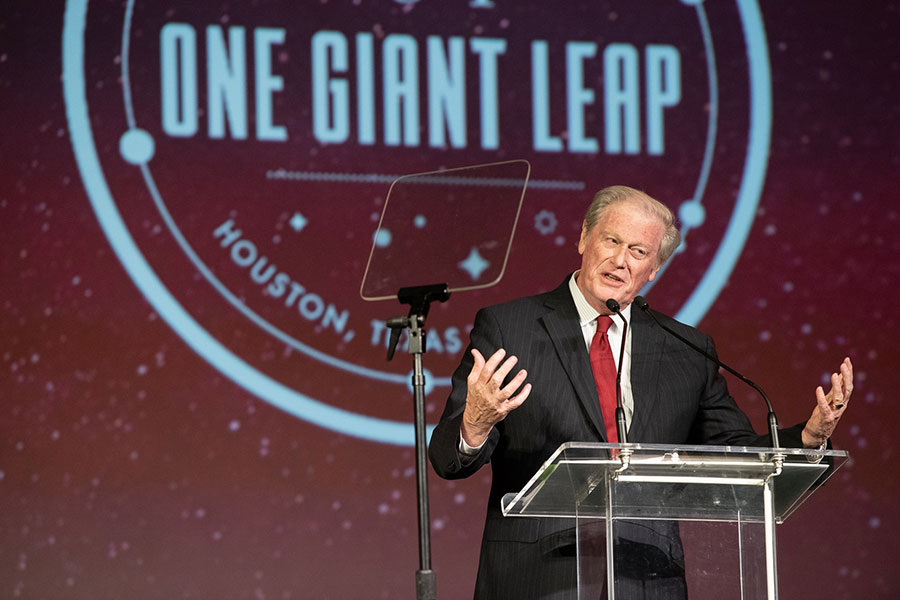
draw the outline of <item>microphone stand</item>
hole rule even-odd
[[[623,444],[627,443],[627,432],[621,381],[622,368],[624,357],[624,352],[627,339],[628,325],[627,321],[620,311],[620,304],[614,299],[610,298],[605,303],[608,308],[622,320],[623,326],[622,342],[621,342],[617,367],[616,384],[616,398],[617,402],[616,413],[616,424],[619,443]]]
[[[651,311],[648,302],[641,296],[637,296],[634,301],[641,310],[651,317],[654,322],[663,329],[718,366],[724,369],[759,393],[766,405],[768,412],[767,419],[770,438],[773,447],[776,451],[781,449],[779,441],[777,420],[773,406],[767,395],[760,386],[731,367],[716,358],[672,329],[661,323]],[[776,452],[776,457],[780,454]]]
[[[412,382],[414,397],[414,416],[417,494],[419,547],[419,568],[416,573],[416,600],[436,600],[436,577],[431,568],[430,527],[426,453],[427,448],[424,397],[425,399],[425,379],[422,356],[427,351],[426,340],[425,321],[432,301],[446,302],[450,296],[447,284],[430,285],[401,288],[398,293],[399,303],[411,305],[408,316],[388,319],[387,325],[391,330],[386,360],[391,361],[403,329],[409,328],[409,353],[413,355],[414,363]]]
[[[627,431],[624,407],[624,401],[621,384],[621,378],[624,356],[624,352],[627,340],[628,326],[627,321],[620,311],[620,305],[615,299],[609,298],[605,303],[608,309],[622,319],[623,330],[616,376],[616,399],[617,403],[615,413],[617,434],[618,440],[621,445],[627,444]],[[631,448],[620,448],[619,456],[623,466],[616,473],[621,473],[628,469],[632,452]]]

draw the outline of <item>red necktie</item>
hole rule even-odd
[[[608,338],[607,331],[612,323],[611,317],[602,315],[597,318],[597,330],[592,340],[590,348],[590,361],[595,380],[603,420],[606,430],[607,440],[612,444],[618,442],[615,413],[617,405],[616,395],[616,375],[617,371]]]

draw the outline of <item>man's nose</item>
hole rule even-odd
[[[618,244],[615,249],[612,256],[614,263],[618,266],[624,267],[626,263],[626,258],[629,251],[625,244]]]

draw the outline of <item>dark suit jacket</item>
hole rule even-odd
[[[513,565],[517,551],[504,542],[527,544],[544,557],[559,553],[574,523],[564,519],[503,518],[499,505],[503,494],[519,491],[558,447],[566,441],[606,442],[605,431],[588,354],[567,279],[553,291],[483,309],[477,313],[468,348],[452,379],[452,390],[444,412],[433,434],[429,450],[432,465],[440,476],[451,479],[467,477],[489,462],[492,467],[492,482],[483,539],[476,596],[502,597],[501,588],[512,592],[509,572],[530,573],[551,568],[542,563]],[[631,379],[635,409],[627,440],[642,443],[769,446],[768,436],[757,436],[745,414],[737,407],[715,365],[662,330],[640,310],[631,311],[632,350]],[[466,378],[472,367],[471,347],[477,348],[487,359],[498,347],[519,358],[515,370],[526,368],[533,390],[525,403],[496,425],[479,455],[464,467],[458,454],[459,432],[466,394]],[[701,332],[657,313],[660,319],[699,346],[714,354],[713,340]],[[675,532],[645,532],[679,561],[682,548]],[[800,446],[801,425],[781,432],[783,445]]]

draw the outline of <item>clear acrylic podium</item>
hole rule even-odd
[[[579,598],[600,598],[605,586],[608,600],[628,600],[627,578],[650,580],[660,572],[684,576],[690,597],[715,599],[772,600],[778,597],[775,528],[797,509],[821,483],[842,466],[849,456],[845,451],[738,447],[587,443],[572,442],[561,445],[521,491],[505,495],[501,505],[505,516],[574,518]]]

